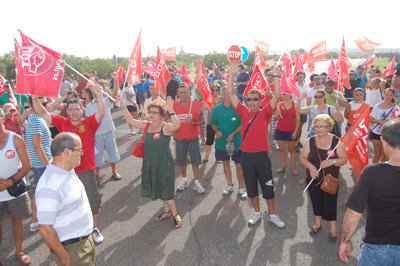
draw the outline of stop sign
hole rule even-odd
[[[229,48],[228,53],[228,58],[232,63],[235,62],[240,62],[242,56],[242,52],[240,47],[237,45],[233,45]]]

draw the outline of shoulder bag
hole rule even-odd
[[[151,123],[149,122],[147,122],[145,128],[143,132],[142,138],[140,140],[136,145],[134,150],[132,151],[132,155],[139,158],[143,158],[144,152],[144,145],[143,141],[149,127]]]

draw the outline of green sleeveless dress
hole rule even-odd
[[[147,132],[144,141],[144,152],[142,168],[141,191],[141,196],[150,198],[153,200],[159,199],[164,200],[170,200],[174,199],[175,183],[175,177],[174,160],[169,145],[170,139],[171,137],[163,134],[162,128],[160,132],[151,133]]]

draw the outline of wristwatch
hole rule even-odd
[[[175,112],[170,113],[168,112],[167,112],[169,116],[171,116],[175,115]]]

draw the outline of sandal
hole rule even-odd
[[[311,236],[312,235],[315,234],[319,232],[321,228],[321,226],[318,228],[314,228],[314,226],[312,227],[311,228],[309,232]]]
[[[297,182],[301,185],[305,183],[306,183],[306,178],[303,178],[301,179]]]
[[[329,236],[328,236],[330,241],[334,241],[333,242],[337,241],[337,237],[339,237],[337,235],[335,236],[330,233],[329,232]]]
[[[181,227],[182,225],[182,220],[180,216],[179,215],[179,213],[177,213],[177,214],[173,216],[175,228],[177,229]],[[178,220],[176,217],[179,216],[179,218]]]
[[[114,173],[112,176],[113,179],[117,181],[121,180],[122,178],[118,173]]]
[[[17,254],[15,254],[15,256],[19,261],[22,265],[27,265],[31,263],[31,260],[29,256],[22,252],[21,252]]]
[[[296,170],[292,170],[293,177],[294,176],[300,175],[298,174],[300,173]]]
[[[282,173],[286,171],[286,167],[283,167],[278,169],[277,168],[276,173]]]
[[[167,218],[171,217],[172,214],[171,211],[167,211],[169,212],[163,212],[157,217],[156,218],[157,221],[161,221]]]

